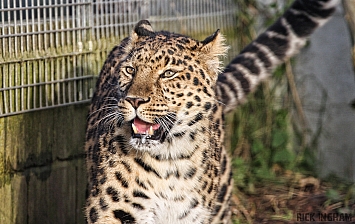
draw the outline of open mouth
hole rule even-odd
[[[144,144],[148,139],[151,140],[161,140],[162,136],[163,136],[163,132],[160,126],[160,124],[155,124],[146,122],[136,117],[132,122],[132,138],[137,138],[141,139],[141,143]]]

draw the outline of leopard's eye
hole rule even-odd
[[[131,75],[133,75],[135,72],[135,68],[128,66],[126,68],[126,72]]]
[[[177,72],[170,70],[168,70],[164,72],[161,76],[163,78],[170,78],[174,77],[174,76]]]

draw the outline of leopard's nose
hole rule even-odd
[[[137,109],[140,105],[146,103],[150,101],[150,98],[144,99],[145,98],[135,97],[126,97],[126,99],[133,107],[133,108]]]

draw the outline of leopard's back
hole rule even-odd
[[[193,223],[231,223],[230,199],[232,194],[233,182],[229,157],[223,145],[224,134],[223,125],[223,114],[233,109],[244,100],[246,95],[254,90],[256,85],[265,79],[276,66],[297,52],[304,44],[308,36],[331,15],[334,10],[337,0],[297,0],[287,12],[279,20],[247,47],[223,70],[220,66],[219,56],[225,54],[226,48],[223,37],[218,31],[201,42],[185,36],[164,31],[155,32],[148,21],[140,21],[134,29],[131,36],[123,40],[121,44],[112,50],[105,63],[98,79],[88,118],[86,140],[87,168],[89,181],[86,213],[87,223],[170,223],[174,224]]]

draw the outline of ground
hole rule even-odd
[[[355,223],[355,185],[339,179],[335,178],[329,181],[322,181],[313,177],[306,177],[299,174],[291,174],[280,177],[281,182],[267,182],[265,181],[261,184],[256,184],[252,194],[236,190],[233,200],[234,202],[233,209],[236,219],[234,223],[268,223],[279,224],[283,223],[287,224],[300,223]]]

